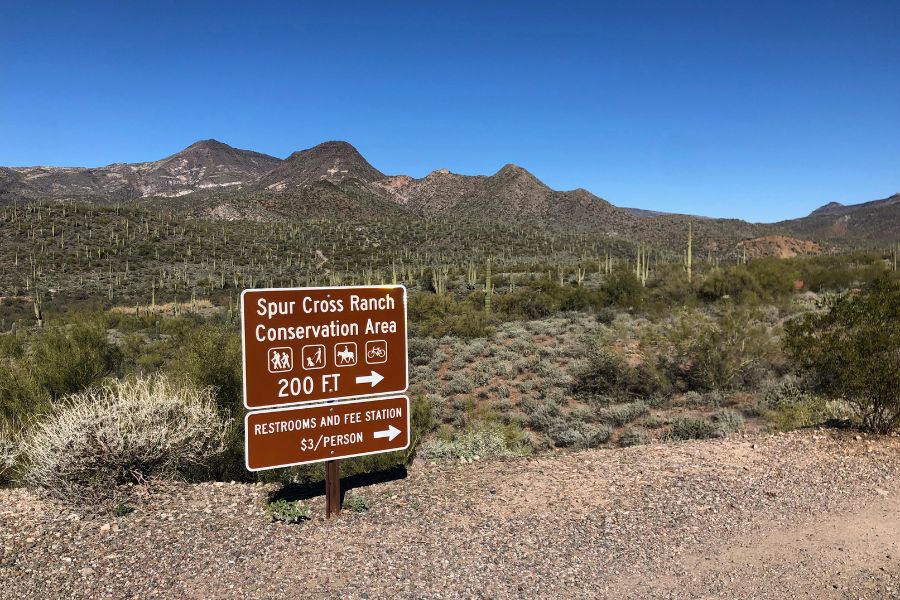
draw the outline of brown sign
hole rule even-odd
[[[312,406],[303,406],[248,412],[245,418],[245,461],[248,470],[255,471],[406,449],[410,442],[410,412],[409,399],[405,396],[337,402]]]
[[[242,294],[242,325],[244,404],[249,409],[403,392],[408,386],[406,304],[405,286],[376,286],[280,289],[247,289]]]

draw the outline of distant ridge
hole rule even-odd
[[[118,163],[96,168],[46,167],[17,167],[0,169],[0,201],[15,199],[80,199],[100,201],[121,201],[153,196],[171,197],[184,195],[204,189],[240,186],[255,180],[281,163],[280,159],[253,151],[237,149],[215,140],[199,141],[172,155],[157,161],[141,163]]]
[[[697,249],[735,249],[738,242],[770,235],[786,235],[836,243],[871,245],[900,239],[900,195],[856,205],[826,204],[805,217],[768,225],[752,224],[736,219],[716,219],[633,208],[620,208],[586,190],[556,191],[520,166],[508,163],[491,175],[460,175],[441,168],[421,178],[383,174],[346,141],[327,141],[282,159],[208,139],[197,142],[170,156],[148,163],[119,163],[97,168],[25,167],[0,167],[0,203],[22,200],[82,200],[98,202],[142,201],[167,202],[169,207],[207,218],[241,218],[264,219],[334,217],[349,219],[436,216],[458,219],[499,220],[525,223],[541,227],[575,229],[672,246],[683,244],[688,221],[693,223]]]

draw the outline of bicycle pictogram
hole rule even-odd
[[[387,362],[387,342],[384,340],[373,340],[366,343],[365,361],[369,364],[381,364]]]

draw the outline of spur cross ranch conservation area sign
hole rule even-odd
[[[248,409],[268,408],[303,403],[405,392],[408,384],[406,304],[406,288],[400,285],[376,286],[281,289],[247,289],[242,294],[242,320],[244,403]]]
[[[255,471],[406,449],[410,442],[410,422],[409,399],[405,396],[397,396],[255,411],[247,413],[245,420],[246,469]]]

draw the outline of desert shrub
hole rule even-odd
[[[650,281],[648,287],[650,294],[650,300],[655,310],[663,313],[673,307],[692,303],[695,299],[695,288],[688,280],[680,265],[674,269],[667,265],[661,264],[656,268],[658,276]]]
[[[46,409],[50,401],[50,396],[46,389],[38,383],[27,360],[18,360],[0,361],[0,422],[16,419],[24,419],[31,415],[39,413]]]
[[[746,265],[748,271],[752,274],[766,298],[776,299],[786,297],[794,293],[794,282],[801,277],[800,271],[793,262],[777,258],[767,257],[753,260]]]
[[[608,442],[612,434],[612,428],[605,424],[599,424],[586,426],[583,433],[583,439],[581,447],[586,448],[596,448]]]
[[[531,405],[524,405],[523,409],[529,412],[529,424],[533,429],[543,432],[548,432],[562,419],[560,407],[558,403],[551,401],[545,401],[535,406],[532,410]]]
[[[807,314],[788,323],[785,344],[789,354],[800,369],[812,375],[820,391],[833,398],[846,400],[855,407],[863,427],[879,432],[889,432],[900,427],[900,283],[885,276],[877,279],[859,293],[836,296],[826,301],[824,312]]]
[[[281,521],[290,524],[298,523],[310,518],[311,511],[309,507],[298,501],[291,501],[284,499],[278,499],[267,503],[266,510],[271,516],[273,521]]]
[[[556,447],[574,447],[583,445],[584,441],[583,423],[576,421],[570,420],[558,419],[550,428],[547,432],[547,435]]]
[[[653,356],[646,354],[636,366],[629,366],[621,354],[609,348],[609,343],[600,336],[588,336],[584,341],[584,352],[586,361],[575,368],[571,374],[571,387],[574,393],[580,396],[616,396],[647,397],[657,395],[663,395],[669,392],[671,385],[663,372],[659,369]]]
[[[475,382],[469,377],[462,373],[455,373],[450,380],[445,386],[445,390],[447,394],[468,394],[475,388]]]
[[[729,409],[724,409],[717,412],[713,415],[713,420],[719,429],[724,434],[728,434],[743,429],[744,425],[744,418],[739,412]]]
[[[657,396],[664,396],[671,392],[671,384],[652,356],[644,356],[642,361],[627,371],[625,390],[629,395],[647,398]]]
[[[615,426],[622,426],[649,414],[649,406],[642,400],[633,402],[613,405],[599,410],[598,415],[599,420]]]
[[[799,382],[794,379],[788,379],[768,388],[763,395],[762,403],[765,408],[775,409],[784,406],[803,403],[811,399],[812,394],[803,387]]]
[[[472,372],[472,380],[476,386],[482,386],[487,384],[490,380],[490,375],[478,369],[474,369]]]
[[[509,318],[527,320],[542,319],[551,315],[559,309],[559,303],[551,294],[538,290],[525,290],[494,296],[494,305],[498,311],[505,313]]]
[[[171,478],[187,466],[200,465],[223,450],[229,429],[229,420],[218,413],[212,388],[199,388],[177,383],[163,376],[114,381],[104,386],[71,395],[53,407],[47,415],[26,432],[22,442],[24,481],[64,501],[96,502],[113,496],[116,485],[153,478]]]
[[[695,390],[689,390],[683,395],[683,399],[684,403],[687,407],[694,408],[698,408],[704,406],[704,400],[703,395]]]
[[[787,431],[822,424],[831,418],[828,402],[822,397],[809,394],[796,401],[777,405],[770,409],[763,410],[763,415],[773,424],[774,428],[780,431]]]
[[[741,387],[755,387],[778,360],[778,348],[766,328],[753,318],[751,313],[738,309],[730,309],[717,320],[711,321],[690,313],[683,313],[669,332],[669,338],[679,356],[676,364],[693,388],[703,390],[735,389]]]
[[[511,434],[496,427],[477,427],[458,432],[448,439],[435,438],[425,441],[420,447],[419,456],[427,460],[439,461],[458,460],[462,459],[469,460],[499,458],[517,455],[524,453],[524,449],[518,439],[511,439]]]
[[[576,393],[598,396],[619,394],[624,389],[628,375],[628,367],[621,355],[611,350],[600,339],[592,339],[586,345],[586,365],[575,373],[576,380],[575,387]]]
[[[456,300],[452,294],[412,294],[409,299],[408,310],[411,333],[417,337],[438,337],[451,336],[469,339],[489,336],[493,331],[491,317],[475,307],[472,302]]]
[[[714,270],[705,277],[699,288],[699,297],[709,300],[716,300],[724,298],[736,298],[741,304],[757,303],[766,296],[762,287],[754,275],[744,265],[737,265]]]
[[[673,421],[670,437],[675,440],[705,439],[719,437],[723,436],[720,428],[709,419],[702,416],[698,416],[684,415],[677,418]]]
[[[596,413],[591,407],[579,406],[572,409],[569,415],[569,419],[581,422],[590,422],[595,420]]]
[[[367,500],[364,496],[357,494],[348,494],[344,501],[343,507],[353,512],[360,513],[369,510],[369,504]]]
[[[243,405],[241,338],[235,330],[223,325],[207,324],[189,331],[182,339],[181,344],[184,349],[175,359],[171,369],[173,373],[186,377],[195,387],[213,389],[215,402],[220,415],[229,415],[234,418],[235,426],[230,428],[224,451],[208,462],[208,467],[213,478],[221,480],[246,480],[253,476],[244,468],[244,436],[243,429],[245,409]]]
[[[629,427],[624,430],[620,436],[618,442],[621,447],[628,447],[646,444],[650,442],[652,438],[646,430],[636,427]]]
[[[408,340],[408,354],[411,365],[420,366],[429,364],[433,357],[438,344],[437,340],[430,338],[423,338],[415,337]]]
[[[588,403],[595,411],[620,402],[618,398],[610,395],[602,394],[594,395],[582,396],[582,399]]]
[[[645,399],[645,401],[651,409],[656,409],[663,408],[669,406],[672,401],[672,397],[668,394],[658,393],[650,396]]]
[[[658,429],[664,427],[669,424],[669,421],[663,417],[656,415],[649,415],[641,421],[641,425],[646,428],[651,429]]]
[[[596,312],[595,317],[598,322],[604,325],[611,325],[615,320],[618,315],[618,311],[612,307],[605,306],[600,308]]]
[[[121,362],[121,353],[107,341],[106,332],[101,323],[81,322],[69,326],[48,328],[34,338],[30,349],[29,364],[36,382],[54,398],[80,391],[97,384],[106,376],[115,374]]]
[[[602,284],[601,289],[605,296],[612,305],[626,308],[639,306],[643,301],[645,289],[630,267],[622,265],[615,268]]]

